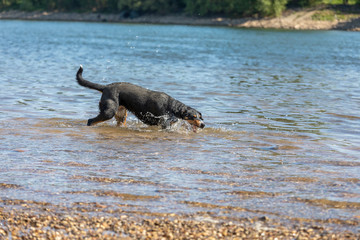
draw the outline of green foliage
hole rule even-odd
[[[324,3],[326,1],[337,1],[335,0],[289,0],[288,4],[289,6],[304,7],[311,7]]]
[[[312,16],[312,20],[325,21],[344,20],[348,21],[354,19],[358,18],[360,16],[357,14],[349,13],[345,13],[338,10],[320,10],[313,14]]]
[[[286,8],[286,6],[298,6],[302,7],[313,6],[323,3],[328,3],[332,4],[336,2],[344,2],[344,0],[0,0],[0,10],[7,9],[16,9],[28,11],[39,10],[44,10],[49,11],[53,10],[66,11],[84,11],[107,12],[112,12],[135,11],[141,14],[152,13],[160,14],[175,13],[182,13],[199,16],[219,16],[236,17],[257,15],[260,16],[279,16]],[[346,0],[349,4],[360,4],[360,0]]]
[[[116,6],[117,10],[121,11],[126,10],[133,10],[144,13],[167,13],[172,12],[176,10],[182,5],[182,1],[176,0],[170,1],[172,0],[118,0]]]
[[[20,4],[20,9],[26,11],[30,11],[34,10],[34,6],[31,0],[23,0]]]
[[[312,15],[312,20],[325,21],[331,21],[335,20],[336,14],[334,11],[330,10],[324,10],[326,11],[322,11],[316,12],[316,13]]]
[[[259,0],[185,0],[185,12],[192,15],[206,16],[207,15],[217,15],[238,16],[249,15],[254,13],[256,2]]]
[[[344,4],[345,2],[345,0],[323,0],[323,3],[326,4],[337,5]],[[348,5],[352,5],[356,4],[357,1],[360,2],[357,0],[347,0],[346,1]]]
[[[287,0],[258,0],[257,2],[257,6],[256,8],[260,15],[265,16],[280,16],[283,11],[285,10],[287,2]]]
[[[324,1],[320,0],[304,0],[300,1],[302,4],[302,6],[316,6],[322,3]]]

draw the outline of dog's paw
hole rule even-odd
[[[93,122],[93,119],[89,119],[87,123],[87,126],[91,126]]]

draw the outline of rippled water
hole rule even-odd
[[[284,219],[312,219],[325,222],[336,218],[340,229],[356,229],[359,225],[360,193],[360,37],[359,33],[332,31],[275,31],[209,27],[12,21],[0,21],[0,141],[0,198],[42,201],[54,203],[99,202],[151,212],[198,214],[205,213],[214,218],[235,218],[261,216]],[[85,127],[87,119],[96,116],[100,93],[76,85],[75,74],[80,64],[84,65],[84,77],[95,82],[104,83],[127,81],[150,89],[163,91],[202,112],[207,127],[197,133],[190,132],[184,123],[179,123],[169,131],[143,125],[131,114],[126,127],[118,128],[113,120],[95,127]]]

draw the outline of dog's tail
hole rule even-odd
[[[105,86],[100,84],[90,82],[90,81],[85,80],[82,76],[83,68],[81,64],[79,69],[76,75],[76,79],[79,85],[92,89],[99,90],[97,91],[103,92],[103,91],[105,88]]]

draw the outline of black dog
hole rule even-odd
[[[133,84],[124,82],[114,83],[107,85],[96,84],[83,79],[82,75],[83,69],[81,65],[76,75],[77,82],[82,86],[102,92],[102,96],[99,105],[100,111],[99,115],[94,118],[88,120],[88,126],[111,119],[115,116],[118,125],[126,123],[127,110],[135,114],[136,117],[146,124],[151,125],[159,125],[165,128],[169,127],[179,119],[183,119],[187,121],[196,129],[196,127],[204,128],[205,126],[202,118],[202,114],[193,108],[189,107],[166,94],[162,92],[154,91],[149,90]]]

